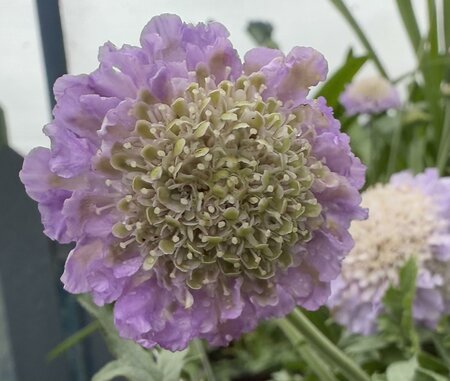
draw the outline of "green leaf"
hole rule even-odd
[[[270,48],[277,49],[278,45],[272,38],[273,27],[269,22],[254,21],[249,23],[247,27],[247,31],[259,46],[264,46]]]
[[[417,358],[421,369],[425,369],[429,371],[432,371],[436,373],[444,374],[448,374],[449,370],[445,363],[440,359],[428,353],[424,352],[420,352]]]
[[[158,368],[162,375],[162,380],[167,381],[179,381],[182,370],[185,362],[185,358],[189,350],[183,350],[185,351],[173,352],[163,351],[158,354],[157,359]]]
[[[350,355],[355,355],[360,354],[366,352],[376,351],[386,347],[388,344],[382,336],[365,336],[353,335],[352,338],[348,340],[345,346],[343,345],[344,351]]]
[[[417,368],[418,370],[418,365],[417,361],[415,357],[407,361],[396,362],[388,366],[386,373],[387,379],[389,381],[415,381],[415,376]]]
[[[367,51],[382,76],[388,78],[387,72],[385,70],[382,64],[374,50],[371,44],[365,35],[363,31],[345,4],[344,0],[330,0],[331,2],[336,8],[343,16],[346,20],[357,36]]]
[[[383,302],[385,310],[379,318],[379,330],[387,339],[397,343],[400,348],[413,353],[417,353],[419,349],[418,335],[415,329],[413,317],[413,305],[416,289],[417,266],[414,259],[410,259],[401,270],[399,276],[399,284],[396,286],[391,286],[384,295]]]
[[[421,37],[411,0],[396,0],[397,6],[404,25],[408,35],[410,41],[412,46],[415,53],[418,53],[420,47],[421,41]]]
[[[108,363],[102,368],[93,376],[92,381],[109,381],[121,376],[126,378],[131,381],[150,381],[155,379],[150,375],[141,369],[133,367],[125,363],[121,360],[116,360]],[[161,381],[165,380],[161,378]]]
[[[323,84],[314,96],[315,98],[319,96],[325,97],[329,106],[335,108],[338,104],[338,100],[345,87],[345,85],[351,82],[356,73],[358,72],[367,60],[369,56],[354,56],[352,50],[350,50],[343,65]]]
[[[418,381],[423,379],[423,381],[447,381],[450,379],[449,378],[435,372],[426,369],[420,368],[418,369],[417,370],[417,374],[419,377],[416,377],[415,381]],[[427,376],[427,379],[421,378],[420,377],[419,375]]]

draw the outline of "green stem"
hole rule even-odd
[[[354,31],[361,42],[366,49],[374,63],[378,69],[381,75],[388,79],[387,73],[378,57],[375,52],[371,44],[367,38],[359,25],[345,4],[344,0],[330,0],[336,8],[343,16]]]
[[[212,368],[210,363],[204,346],[201,340],[195,340],[193,343],[193,347],[194,349],[198,354],[200,358],[205,375],[206,379],[206,381],[216,381]]]
[[[94,320],[83,328],[73,334],[60,343],[49,352],[47,356],[47,361],[52,361],[73,347],[81,342],[90,335],[94,332],[100,328],[100,323],[98,320]]]
[[[437,164],[440,174],[443,175],[445,170],[447,161],[450,153],[450,100],[447,100],[445,104],[445,111],[444,124],[440,141],[437,159]]]
[[[308,365],[310,370],[317,376],[319,380],[324,381],[338,381],[338,380],[331,371],[326,363],[313,351],[307,346],[307,342],[297,329],[286,319],[278,320],[278,324],[293,346]]]
[[[323,357],[327,359],[337,367],[348,380],[353,381],[370,381],[369,375],[362,370],[356,363],[338,348],[307,319],[300,310],[297,309],[287,317],[288,319],[300,333]]]
[[[389,180],[389,177],[394,173],[395,169],[396,162],[400,145],[402,130],[402,125],[401,120],[400,122],[396,127],[395,131],[393,133],[392,142],[390,151],[389,155],[387,175],[387,180]]]

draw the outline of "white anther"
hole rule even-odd
[[[239,268],[240,267],[240,263],[237,262],[233,264],[234,268]]]
[[[261,261],[261,257],[256,257],[255,260],[255,261],[258,265]]]
[[[258,129],[252,128],[250,130],[250,134],[252,135],[256,135],[258,131],[256,130]]]
[[[156,129],[157,128],[153,127],[151,129],[150,127],[150,131],[152,134],[156,134]]]
[[[261,174],[257,173],[256,172],[253,176],[253,179],[257,181],[259,181],[261,178],[262,177]]]
[[[110,186],[112,185],[112,181],[110,179],[106,179],[105,181],[105,185],[109,187]]]
[[[130,165],[132,168],[136,168],[137,166],[137,162],[135,160],[131,160],[133,161],[130,161]]]
[[[120,242],[119,245],[122,249],[125,249],[130,243],[134,242],[135,238],[134,237],[130,239],[129,240],[124,242]]]
[[[208,206],[208,210],[210,213],[214,213],[215,211],[215,210],[214,206],[210,205]]]
[[[139,221],[137,222],[136,223],[136,229],[141,229],[143,227],[143,223]]]
[[[146,188],[141,188],[140,192],[145,195],[147,195],[150,191],[150,189]]]
[[[186,146],[183,148],[183,152],[186,154],[189,154],[190,152],[190,150],[188,146]]]
[[[227,198],[229,202],[233,204],[233,202],[234,204],[236,200],[235,199],[233,196],[229,195]]]
[[[268,193],[269,192],[273,192],[274,191],[274,187],[271,185],[270,184],[267,188]]]
[[[187,205],[189,204],[189,200],[186,198],[182,198],[181,197],[180,202],[182,205]]]
[[[221,221],[218,223],[218,227],[221,228],[225,227],[226,225],[227,224],[223,221]]]
[[[264,233],[264,234],[266,237],[270,237],[271,235],[271,231],[270,230],[266,230]]]
[[[123,144],[123,148],[128,149],[132,148],[132,144],[129,142],[127,142]]]
[[[125,195],[125,199],[127,202],[131,202],[133,198],[132,195],[127,195],[126,197]]]
[[[158,215],[159,214],[161,213],[161,209],[159,207],[155,207],[154,209],[154,213]]]
[[[212,161],[213,156],[211,155],[213,154],[207,153],[209,154],[205,155],[204,160],[208,162]]]
[[[232,237],[231,241],[232,243],[232,244],[236,245],[238,243],[238,239],[236,237]]]
[[[124,224],[126,230],[128,231],[132,231],[133,229],[133,225],[129,224]]]
[[[210,110],[206,110],[205,112],[205,116],[209,118],[210,116],[211,118],[212,112]]]
[[[180,238],[176,235],[175,234],[172,238],[172,241],[176,243],[180,241]]]
[[[258,164],[257,161],[253,160],[249,163],[251,166],[256,166]]]
[[[157,153],[157,154],[159,157],[163,157],[167,154],[162,150],[158,150]]]
[[[171,173],[173,173],[175,169],[175,167],[174,166],[170,166],[169,168],[168,166],[168,171]]]
[[[223,251],[218,250],[216,254],[218,258],[219,256],[219,258],[223,257],[224,253]]]
[[[206,167],[205,166],[203,163],[198,163],[197,166],[198,169],[201,170],[205,170]]]
[[[283,177],[284,182],[285,181],[289,181],[290,179],[289,175],[285,174]]]
[[[254,197],[250,197],[249,202],[250,200],[250,203],[254,204],[258,203],[258,198],[253,196]]]
[[[149,254],[153,256],[156,256],[157,254],[156,250],[153,249],[149,251]]]
[[[248,222],[244,222],[242,225],[243,228],[248,228],[249,227],[249,223]]]
[[[192,258],[193,260],[193,255],[190,251],[187,255],[187,258],[191,260]]]

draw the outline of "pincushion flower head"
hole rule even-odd
[[[340,101],[344,107],[347,115],[351,116],[359,114],[377,114],[392,109],[397,109],[401,107],[401,102],[399,94],[396,88],[386,79],[380,76],[371,76],[369,77],[362,77],[355,80],[353,82],[346,86],[345,91],[341,94]]]
[[[369,218],[365,221],[354,222],[350,230],[355,241],[355,246],[343,262],[342,274],[332,285],[333,290],[329,304],[336,319],[351,331],[364,334],[372,334],[376,329],[376,319],[382,311],[382,299],[389,285],[398,283],[398,273],[408,260],[414,257],[418,265],[417,288],[413,311],[414,317],[419,324],[434,326],[440,318],[450,312],[450,178],[440,178],[436,169],[429,169],[415,177],[410,172],[402,172],[392,176],[388,184],[374,186],[363,193],[363,206],[369,208]]]
[[[358,190],[363,184],[364,168],[350,150],[348,137],[339,132],[339,125],[323,99],[307,100],[309,88],[325,78],[328,64],[314,49],[296,47],[286,56],[278,50],[259,48],[248,51],[242,63],[228,39],[228,31],[219,23],[191,25],[183,23],[177,16],[163,15],[152,19],[141,34],[141,47],[125,46],[119,49],[109,42],[99,49],[100,67],[89,75],[64,76],[56,82],[54,89],[57,102],[52,123],[44,128],[51,141],[51,149],[37,148],[26,157],[21,176],[29,195],[38,202],[46,234],[57,241],[77,243],[67,260],[62,280],[66,290],[75,293],[90,293],[97,304],[114,303],[115,324],[123,337],[132,339],[147,347],[158,345],[173,350],[183,349],[194,338],[204,338],[214,345],[223,345],[256,326],[259,320],[284,315],[298,305],[314,310],[325,303],[329,295],[329,283],[339,274],[341,258],[351,249],[352,241],[347,230],[352,219],[364,217]]]

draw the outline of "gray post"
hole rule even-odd
[[[2,363],[7,361],[10,363],[1,371],[13,373],[13,378],[1,377],[1,380],[30,381],[57,381],[70,380],[65,355],[51,363],[46,360],[47,353],[62,340],[60,314],[55,285],[55,278],[49,251],[48,241],[42,233],[42,227],[36,205],[26,194],[17,174],[22,166],[22,157],[8,147],[3,145],[0,149],[0,174],[1,178],[0,197],[1,212],[0,217],[0,281],[2,292],[0,312],[4,315],[1,319],[0,334],[6,336],[6,341],[1,340],[2,350]]]
[[[47,78],[47,83],[51,108],[56,104],[53,96],[53,85],[57,78],[58,78],[67,72],[67,69],[63,37],[61,23],[58,0],[36,0],[37,11],[39,20],[40,31],[45,65]]]

